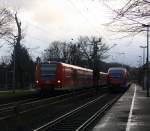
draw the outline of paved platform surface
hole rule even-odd
[[[150,96],[148,99],[146,96],[146,91],[143,91],[141,87],[135,84],[132,84],[128,91],[127,91],[111,109],[97,124],[93,129],[92,131],[150,131]]]

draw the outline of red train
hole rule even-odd
[[[108,84],[109,88],[114,90],[115,89],[123,89],[124,86],[126,88],[128,85],[128,72],[126,68],[118,67],[111,67],[113,68],[109,68],[108,73]]]
[[[51,63],[41,64],[37,64],[35,74],[35,81],[36,87],[42,90],[63,90],[72,90],[79,89],[87,87],[92,87],[93,85],[93,71],[89,69],[84,68],[72,65],[59,62],[49,62]],[[107,83],[107,74],[105,73],[100,72],[100,76],[99,85],[103,85]]]

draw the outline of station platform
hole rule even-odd
[[[97,124],[92,130],[93,131],[150,131],[150,97],[146,97],[146,90],[143,91],[141,87],[135,84],[132,84],[130,88],[128,90],[114,105],[105,115]]]

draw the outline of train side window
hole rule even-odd
[[[65,68],[65,80],[71,80],[72,79],[71,70],[70,68]]]

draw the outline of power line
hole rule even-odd
[[[29,35],[27,36],[35,40],[47,43],[50,43],[50,41],[47,41],[33,36]]]
[[[88,0],[87,2],[87,0],[83,0],[81,1],[83,6],[84,6],[86,12],[85,13],[88,11],[89,13],[89,7],[87,5]],[[92,22],[93,20],[99,22],[99,19],[96,19],[97,15],[96,17],[97,13],[95,16],[95,12],[93,15],[92,13]],[[91,1],[90,1],[90,2],[94,3]],[[85,1],[86,1],[86,2],[85,3]],[[95,0],[95,2],[96,2],[96,1]]]
[[[48,35],[53,33],[39,26],[29,22],[30,21],[24,20],[29,24],[27,25],[31,25],[31,27],[33,27],[43,32],[49,37],[50,36]],[[54,33],[53,34],[54,36]]]
[[[67,0],[70,5],[75,9],[80,16],[82,16],[82,19],[83,17],[86,22],[88,21],[86,17],[85,19],[85,17],[81,12],[75,5],[72,1],[68,0]],[[94,31],[92,30],[91,30],[89,31]]]
[[[82,10],[78,10],[80,9],[70,0],[66,0],[72,5],[73,8],[74,6],[74,10],[75,8],[77,12],[84,18],[86,22],[88,22],[91,27],[94,27],[92,29],[95,28],[95,31],[99,34],[99,32],[95,27],[96,26],[92,24],[89,20],[81,11]]]

